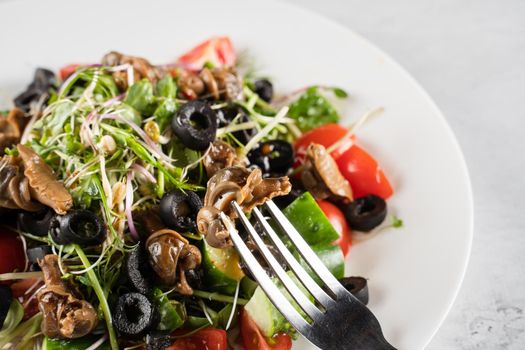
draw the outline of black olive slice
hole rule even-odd
[[[387,216],[387,207],[386,202],[382,198],[375,195],[368,195],[363,197],[362,197],[355,200],[349,204],[343,209],[347,222],[352,229],[359,231],[368,232],[381,224]]]
[[[134,289],[143,294],[147,294],[151,291],[153,280],[154,273],[150,266],[148,262],[148,258],[144,249],[140,244],[137,248],[130,253],[126,261],[125,270],[129,280],[129,282]]]
[[[159,332],[153,332],[146,335],[146,349],[149,350],[164,350],[168,348],[172,343],[171,337],[169,333]]]
[[[49,229],[50,223],[54,216],[55,216],[54,211],[49,208],[47,208],[38,212],[23,212],[19,213],[17,218],[20,229],[25,232],[32,234],[36,236],[47,236]]]
[[[196,227],[196,217],[198,212],[203,206],[201,199],[195,192],[189,191],[174,190],[163,197],[160,202],[160,215],[163,222],[171,228],[183,232],[195,231]]]
[[[338,281],[353,295],[362,303],[365,305],[367,305],[369,301],[369,296],[367,280],[362,277],[346,277]]]
[[[233,120],[236,120],[237,124],[249,122],[250,120],[246,114],[243,109],[238,106],[234,105],[230,105],[228,106],[217,110],[217,114],[218,122],[219,127],[224,127],[230,125]],[[244,145],[248,143],[251,138],[257,134],[257,128],[251,128],[249,129],[245,129],[232,132],[233,137],[238,141]]]
[[[249,152],[248,157],[251,163],[260,167],[263,173],[285,174],[294,162],[294,153],[292,145],[290,143],[283,140],[273,140],[261,143],[255,148]]]
[[[255,81],[254,86],[255,91],[263,101],[269,102],[272,100],[273,96],[273,85],[269,80],[265,79],[263,79]]]
[[[28,262],[28,263],[32,264],[37,263],[44,258],[44,256],[51,254],[53,254],[52,247],[48,245],[41,245],[43,246],[39,246],[27,249],[26,251]]]
[[[142,336],[155,325],[155,308],[153,303],[145,296],[139,293],[132,292],[121,295],[118,300],[113,315],[113,322],[115,327],[121,335],[133,338],[138,338]]]
[[[273,198],[274,203],[281,209],[285,208],[289,205],[296,199],[299,197],[306,191],[303,184],[301,180],[294,177],[290,177],[289,179],[292,187],[290,192],[284,196],[280,196]]]
[[[204,150],[216,139],[217,125],[217,116],[214,110],[206,103],[202,101],[190,101],[183,105],[175,114],[172,120],[172,128],[175,134],[186,147],[195,150]]]
[[[38,68],[35,73],[32,83],[26,88],[26,90],[16,97],[14,101],[15,106],[26,112],[29,112],[32,103],[37,102],[41,99],[43,95],[48,93],[49,89],[54,85],[56,85],[56,78],[55,74],[51,71],[43,68]]]
[[[103,222],[97,215],[90,211],[86,210],[73,210],[62,216],[57,215],[51,220],[50,227],[50,235],[57,244],[69,244],[73,243],[85,246],[101,244],[106,238],[107,232]]]
[[[204,285],[204,270],[200,268],[195,269],[185,270],[185,276],[188,283],[192,288],[197,289],[202,289]]]
[[[12,300],[12,292],[10,287],[6,285],[1,285],[0,283],[0,329],[2,328],[5,320],[9,311]]]

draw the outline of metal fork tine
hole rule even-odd
[[[319,286],[304,269],[289,250],[287,249],[285,245],[257,208],[254,208],[253,212],[274,244],[277,249],[281,253],[291,269],[307,289],[314,297],[318,302],[326,308],[335,301],[323,290]]]
[[[290,294],[301,308],[311,317],[313,321],[317,321],[322,315],[321,311],[307,298],[303,292],[294,282],[282,267],[268,248],[262,239],[259,234],[251,224],[242,211],[240,207],[236,202],[232,202],[233,207],[239,216],[241,221],[248,231],[248,232],[253,239],[255,243],[267,262],[276,274]],[[257,217],[261,222],[266,222],[256,207],[254,210]]]
[[[274,305],[292,325],[295,328],[301,333],[308,333],[310,326],[308,322],[299,314],[292,305],[277,287],[258,262],[246,245],[231,222],[222,211],[219,216],[228,231],[236,249],[245,262],[247,266],[265,293]]]
[[[308,244],[297,231],[294,227],[276,205],[271,200],[266,203],[268,210],[291,240],[305,260],[312,268],[312,269],[333,293],[339,297],[346,296],[349,294],[346,290],[325,266]]]

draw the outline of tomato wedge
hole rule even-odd
[[[189,51],[178,58],[177,63],[184,68],[191,70],[198,70],[202,69],[205,63],[209,62],[217,66],[230,66],[235,64],[236,56],[234,48],[230,38],[226,36],[220,37],[213,37],[201,43]]]
[[[268,340],[262,335],[256,324],[243,309],[240,316],[240,326],[243,345],[246,350],[287,350],[291,349],[292,343],[290,336],[285,333],[279,333],[270,339]]]
[[[17,271],[24,271],[26,259],[22,242],[19,236],[15,233],[3,228],[0,228],[0,273],[7,273]]]
[[[386,200],[393,194],[393,189],[388,179],[376,160],[372,156],[359,146],[354,145],[336,159],[339,169],[344,177],[348,180],[353,191],[354,198],[359,198],[371,194],[376,195]]]
[[[347,256],[350,248],[351,242],[351,231],[348,225],[345,217],[342,211],[338,207],[331,203],[327,201],[321,200],[316,200],[317,203],[330,222],[334,228],[339,234],[339,239],[334,242],[340,246],[344,256]]]
[[[177,340],[169,347],[165,350],[227,350],[227,332],[221,329],[211,328],[204,328],[189,336]]]
[[[81,65],[79,64],[68,64],[70,65],[63,66],[59,71],[59,76],[62,81],[63,81],[66,79],[78,69]]]

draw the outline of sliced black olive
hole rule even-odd
[[[369,301],[369,295],[367,281],[364,277],[346,277],[338,281],[363,304],[367,305]]]
[[[283,140],[273,140],[261,143],[255,148],[248,153],[248,157],[251,163],[257,165],[264,173],[285,174],[294,163],[294,153],[292,145],[290,143]]]
[[[196,268],[198,269],[193,269],[185,271],[185,276],[188,283],[192,288],[197,289],[201,289],[203,288],[204,270],[200,268]]]
[[[2,329],[5,320],[9,311],[12,300],[12,291],[10,287],[6,285],[1,285],[0,283],[0,329]]]
[[[57,215],[51,220],[50,227],[50,235],[57,244],[70,244],[72,243],[87,246],[101,244],[106,238],[107,232],[104,223],[97,215],[90,211],[86,210],[73,210],[62,216]]]
[[[140,245],[134,250],[130,253],[126,261],[125,270],[128,277],[129,282],[134,289],[143,294],[147,294],[151,291],[154,277],[154,272],[149,264],[147,255],[142,245]]]
[[[153,303],[145,296],[142,294],[133,292],[121,295],[118,300],[113,315],[113,322],[115,327],[121,335],[133,338],[138,338],[142,336],[155,325],[155,308]]]
[[[346,219],[350,227],[355,230],[366,232],[370,231],[382,223],[386,217],[387,213],[387,207],[386,202],[382,198],[375,195],[367,195],[367,196],[356,199],[345,207],[344,212]]]
[[[185,104],[177,111],[172,120],[172,129],[176,135],[186,147],[195,150],[204,150],[215,140],[217,131],[217,116],[214,110],[206,103],[202,101],[190,101]]]
[[[40,100],[44,94],[48,94],[50,88],[56,85],[56,78],[55,74],[51,71],[43,68],[38,68],[35,72],[34,76],[33,81],[26,89],[26,90],[16,97],[14,101],[15,106],[27,112],[31,109],[31,104]]]
[[[55,215],[53,209],[47,208],[38,212],[23,212],[19,213],[17,218],[20,229],[25,232],[38,236],[47,236],[49,229],[50,223]]]
[[[228,106],[217,110],[218,123],[219,127],[224,127],[228,125],[235,119],[237,124],[241,123],[245,123],[250,121],[249,117],[246,114],[243,109],[238,106],[234,105],[230,105]],[[250,128],[232,132],[233,137],[242,144],[246,145],[251,138],[257,133],[257,128]]]
[[[153,332],[146,335],[146,349],[149,350],[164,350],[171,346],[172,342],[170,333],[157,332]]]
[[[269,102],[272,100],[273,96],[273,85],[269,80],[265,79],[263,79],[255,81],[254,85],[255,91],[263,101]]]
[[[28,262],[28,263],[33,264],[37,263],[44,258],[44,256],[51,254],[53,254],[52,247],[49,245],[43,245],[41,246],[34,247],[32,248],[28,248],[26,251]]]
[[[289,179],[292,186],[291,191],[287,194],[283,196],[274,197],[273,200],[277,206],[281,209],[285,208],[306,191],[303,184],[301,180],[294,177],[290,177]]]
[[[203,206],[201,199],[195,192],[189,191],[174,190],[163,197],[160,202],[160,215],[164,223],[170,227],[179,231],[184,232],[195,231],[196,227],[196,217],[198,212]]]

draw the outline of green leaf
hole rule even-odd
[[[157,303],[159,310],[160,320],[157,326],[158,330],[171,332],[180,327],[185,323],[184,317],[184,305],[177,303],[176,304],[172,303],[160,289],[156,288],[154,291],[154,297]]]
[[[76,339],[53,339],[46,337],[44,340],[44,349],[49,350],[82,350],[87,348],[101,338],[101,336],[96,336],[91,335]],[[107,341],[97,347],[97,350],[109,350],[110,348]]]
[[[174,115],[177,109],[177,105],[176,101],[172,98],[168,98],[161,102],[154,112],[155,119],[158,124],[161,131],[162,132],[169,126]]]
[[[404,224],[402,219],[401,219],[395,215],[393,215],[392,218],[392,224],[391,224],[393,228],[402,228]]]
[[[170,98],[175,99],[176,97],[177,92],[177,88],[173,78],[169,75],[164,78],[158,82],[157,87],[157,95],[161,97]]]
[[[339,98],[346,98],[348,97],[348,93],[344,90],[342,88],[336,87],[332,87],[332,90],[335,96]]]
[[[146,79],[143,79],[133,84],[129,89],[126,98],[123,102],[134,108],[143,115],[147,116],[151,116],[155,110],[156,106],[156,100],[153,91],[153,86],[151,82]]]
[[[307,131],[328,123],[337,123],[340,119],[339,115],[335,109],[325,97],[319,93],[319,89],[316,87],[311,87],[297,100],[290,105],[290,109],[288,113],[289,116],[297,120],[298,127],[303,131]]]

